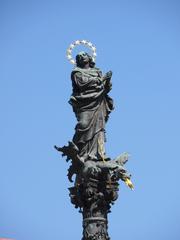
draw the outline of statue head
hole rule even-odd
[[[79,53],[78,53],[76,57],[76,61],[77,67],[83,68],[85,65],[89,64],[89,67],[93,68],[95,65],[95,64],[91,56],[87,53],[83,51]]]

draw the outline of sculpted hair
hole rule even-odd
[[[81,62],[82,56],[79,54],[77,54],[76,57],[76,63],[77,67],[81,67]]]

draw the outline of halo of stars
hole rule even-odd
[[[73,59],[72,55],[72,51],[75,47],[79,45],[83,45],[91,49],[92,53],[92,58],[94,62],[95,60],[97,55],[96,52],[96,48],[90,41],[84,40],[77,40],[72,43],[70,45],[66,52],[66,56],[67,58],[70,62],[70,63],[75,65],[76,63],[77,62]]]

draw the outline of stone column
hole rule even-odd
[[[110,240],[108,233],[108,214],[110,211],[111,206],[118,197],[118,185],[119,185],[117,181],[112,182],[104,181],[100,179],[95,179],[91,178],[88,180],[82,179],[81,183],[77,184],[75,187],[69,188],[70,192],[71,202],[74,204],[76,208],[79,207],[83,217],[83,236],[82,240]]]

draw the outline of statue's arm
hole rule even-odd
[[[84,75],[80,72],[74,72],[76,73],[72,74],[71,78],[73,82],[73,85],[76,85],[78,88],[83,89],[87,89],[85,88],[89,86],[90,85],[94,85],[92,86],[96,87],[102,84],[102,81],[100,77],[91,77]]]
[[[80,88],[82,87],[86,87],[87,84],[89,84],[90,80],[89,78],[85,76],[80,72],[79,72],[72,73],[72,77],[71,75],[72,80],[76,86]]]

